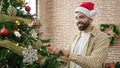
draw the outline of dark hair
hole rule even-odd
[[[77,13],[79,13],[79,11],[74,12]]]

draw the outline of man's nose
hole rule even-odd
[[[76,22],[83,22],[79,19],[78,18]]]

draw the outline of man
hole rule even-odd
[[[107,35],[106,34],[102,32],[98,29],[93,26],[92,25],[93,20],[95,15],[96,15],[96,11],[94,9],[94,4],[91,2],[83,2],[80,6],[75,9],[75,15],[77,22],[77,26],[80,31],[80,33],[76,36],[75,37],[73,40],[71,45],[70,46],[66,51],[66,49],[61,47],[57,48],[53,48],[52,50],[52,46],[47,49],[50,49],[51,48],[53,53],[56,54],[57,54],[61,51],[63,55],[63,57],[67,59],[69,62],[70,60],[70,68],[102,68],[102,66],[105,62],[106,58],[108,54],[109,39]]]

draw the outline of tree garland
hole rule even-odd
[[[0,5],[2,8],[0,14],[0,68],[57,68],[61,66],[64,62],[58,59],[60,58],[61,53],[56,55],[49,53],[46,48],[45,44],[51,43],[50,42],[50,38],[45,39],[41,38],[41,35],[44,33],[40,31],[41,25],[40,20],[36,17],[38,16],[34,16],[29,13],[31,9],[30,6],[26,6],[26,8],[25,8],[28,13],[26,14],[25,14],[19,9],[16,10],[16,8],[20,6],[21,7],[25,7],[24,3],[22,3],[20,2],[24,0],[2,0],[2,4],[0,4]]]
[[[118,30],[116,25],[114,24],[100,24],[100,30],[106,33],[108,34],[106,35],[109,35],[110,40],[110,44],[113,45],[115,41],[115,38],[118,38],[120,35],[120,31]],[[108,30],[107,31],[107,29],[108,29]]]

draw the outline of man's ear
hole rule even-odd
[[[89,19],[90,20],[94,20],[92,19],[88,17]]]
[[[92,22],[94,20],[90,18],[89,17],[89,21]]]

